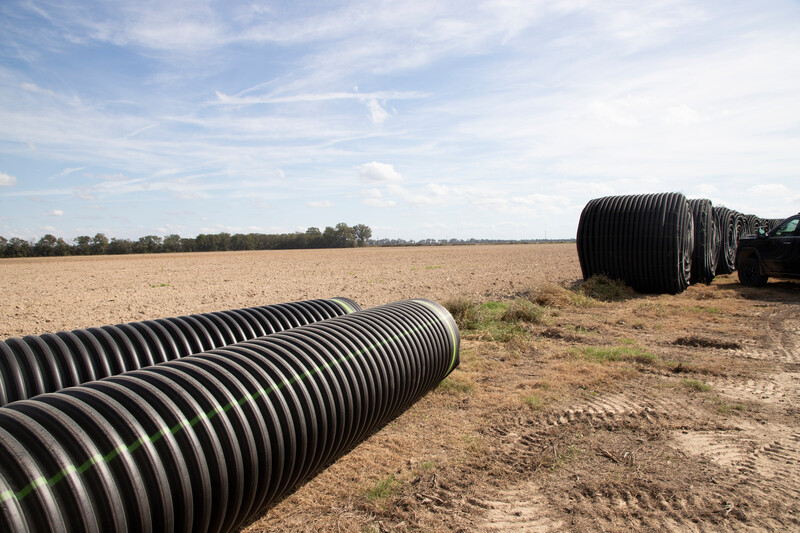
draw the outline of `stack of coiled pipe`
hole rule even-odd
[[[584,279],[597,274],[603,274],[611,278],[623,280],[638,292],[679,294],[690,284],[692,256],[694,245],[693,217],[685,197],[679,193],[651,194],[607,197],[591,200],[583,209],[579,222],[576,240],[579,258]]]
[[[692,256],[691,283],[710,283],[715,277],[720,246],[720,234],[714,215],[714,209],[710,200],[706,199],[691,199],[687,201],[694,220],[694,252]]]
[[[740,213],[723,206],[718,206],[714,208],[714,215],[720,231],[720,248],[716,271],[717,274],[731,274],[735,269],[735,256],[738,243],[740,237],[746,234],[745,221],[744,216]]]
[[[321,321],[296,328],[8,404],[0,412],[0,531],[144,531],[226,531],[241,525],[390,420],[446,377],[459,363],[459,332],[450,314],[441,305],[425,300],[407,300]]]
[[[361,306],[347,298],[331,298],[287,303],[137,322],[17,338],[0,341],[0,405],[133,370],[281,331],[360,310]]]

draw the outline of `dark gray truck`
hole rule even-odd
[[[768,232],[759,228],[758,233],[746,236],[739,240],[736,252],[735,263],[740,283],[749,286],[761,286],[765,285],[769,277],[800,279],[800,212],[798,214],[788,218]]]

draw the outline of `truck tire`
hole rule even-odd
[[[763,286],[767,283],[768,277],[760,273],[760,267],[758,259],[754,257],[748,257],[740,262],[738,270],[738,277],[741,284],[747,286],[758,287]]]

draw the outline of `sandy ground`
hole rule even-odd
[[[545,280],[566,281],[580,278],[575,244],[530,245],[346,249],[338,250],[240,252],[22,259],[0,260],[0,338],[180,315],[271,304],[304,299],[346,296],[367,307],[402,299],[423,297],[439,301],[458,294],[468,294],[478,297],[503,295],[532,286]]]
[[[366,307],[406,297],[427,297],[442,301],[464,294],[480,302],[526,296],[542,305],[541,317],[515,325],[512,334],[503,336],[488,329],[464,330],[460,366],[433,392],[249,525],[246,531],[800,531],[800,377],[800,283],[774,282],[761,289],[742,288],[733,276],[724,276],[676,296],[634,295],[612,303],[577,297],[568,287],[580,276],[574,244],[295,252],[272,252],[14,261],[0,261],[4,297],[0,303],[0,334],[7,336],[316,297],[349,296]]]

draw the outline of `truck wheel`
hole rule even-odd
[[[739,266],[738,271],[738,276],[739,280],[742,285],[757,287],[764,286],[767,282],[768,277],[760,273],[760,267],[758,259],[754,257],[750,257],[743,260]]]

